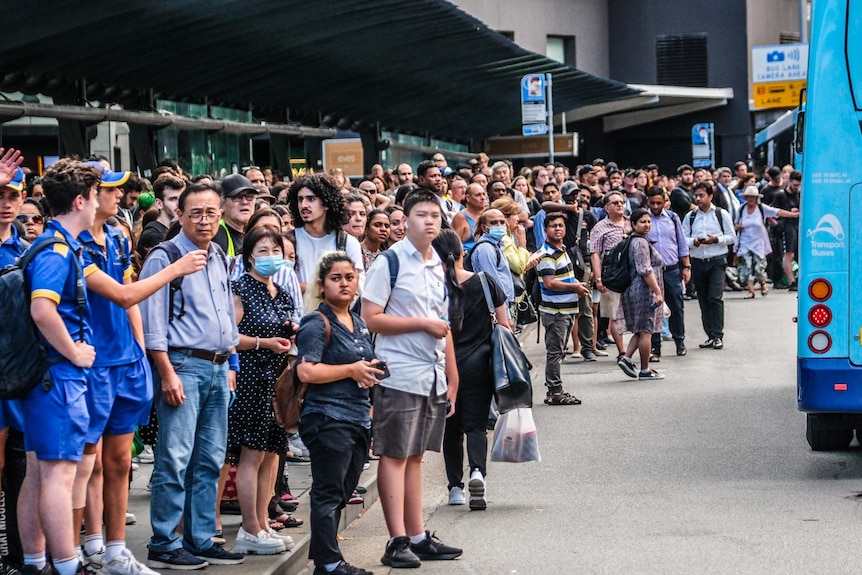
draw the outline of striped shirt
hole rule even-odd
[[[537,271],[541,287],[542,302],[539,307],[540,312],[552,314],[560,313],[568,315],[576,314],[578,310],[578,294],[571,291],[558,291],[549,289],[545,285],[546,278],[552,277],[558,281],[568,284],[576,284],[573,265],[565,249],[559,249],[545,242],[542,249],[545,254],[537,266]]]

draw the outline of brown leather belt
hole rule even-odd
[[[169,350],[207,361],[217,364],[225,363],[229,357],[229,352],[213,352],[191,348],[169,347]]]

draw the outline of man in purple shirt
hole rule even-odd
[[[689,282],[691,274],[689,250],[679,217],[672,211],[665,209],[667,199],[662,188],[655,186],[648,191],[647,202],[652,222],[651,230],[647,237],[662,257],[665,301],[670,309],[669,328],[676,345],[677,356],[684,356],[687,352],[684,342],[685,335],[683,290],[684,284]],[[661,333],[652,333],[652,354],[651,361],[658,361],[661,355]]]

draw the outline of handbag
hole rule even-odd
[[[520,408],[504,414],[499,417],[495,426],[490,453],[490,460],[496,462],[522,463],[532,461],[541,461],[537,437],[537,430],[530,408]]]
[[[521,299],[516,301],[517,311],[516,319],[517,325],[528,325],[538,321],[538,316],[532,299],[529,294],[524,294]]]
[[[301,381],[295,371],[295,363],[288,360],[276,383],[275,392],[271,400],[272,410],[276,424],[290,432],[296,432],[302,409],[303,400],[309,384]],[[325,347],[329,344],[331,333],[331,327],[328,319],[321,311],[316,311],[323,320],[325,328]]]
[[[496,316],[487,279],[484,273],[480,272],[479,275],[492,323],[491,342],[491,356],[489,368],[493,379],[494,395],[500,413],[504,414],[517,408],[532,407],[532,386],[530,372],[532,366],[521,348],[517,339],[511,331],[497,322]]]

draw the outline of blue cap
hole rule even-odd
[[[439,170],[444,178],[452,175],[456,173],[454,170],[447,166],[445,166],[439,169]]]
[[[123,172],[115,172],[106,168],[96,161],[85,162],[85,165],[94,167],[101,171],[101,180],[100,187],[119,187],[125,184],[131,176],[131,172],[127,171]]]
[[[23,191],[25,187],[25,174],[21,167],[17,168],[14,176],[12,180],[3,187],[8,187],[13,189],[19,192]]]

